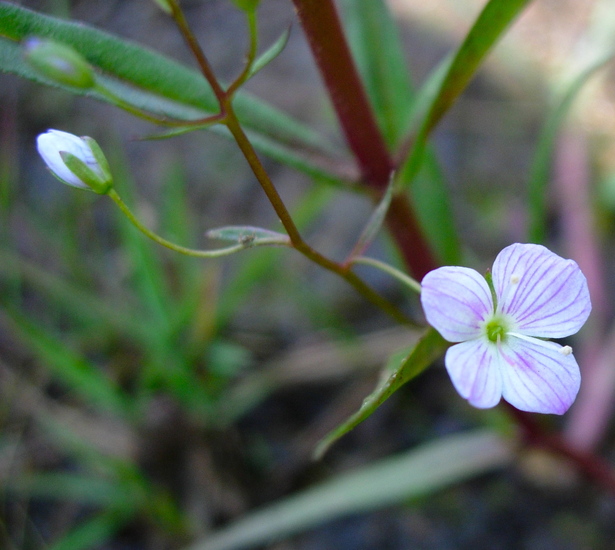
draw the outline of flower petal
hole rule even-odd
[[[552,338],[564,337],[576,333],[586,321],[592,308],[586,279],[576,263],[562,258],[541,245],[516,243],[503,249],[495,260],[492,273],[494,286],[498,300],[498,310],[505,314],[509,314],[516,322],[515,330],[525,335]]]
[[[474,406],[480,408],[489,408],[494,406],[499,402],[502,395],[502,378],[500,370],[500,359],[496,346],[482,337],[455,345],[448,349],[445,358],[445,364],[453,384],[460,395],[465,398]]]
[[[490,290],[484,278],[475,270],[463,267],[442,267],[430,272],[422,279],[421,302],[428,322],[447,340],[453,342],[459,342],[478,337],[480,333],[480,325],[493,311],[493,302]]]
[[[574,401],[579,389],[581,376],[578,365],[569,348],[564,348],[558,344],[537,339],[509,334],[506,342],[500,346],[500,353],[506,364],[502,367],[503,389],[503,398],[518,409],[530,412],[561,414],[565,413]]]

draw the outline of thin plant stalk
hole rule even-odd
[[[396,306],[368,285],[355,273],[347,266],[343,266],[324,256],[307,244],[302,237],[274,184],[269,177],[249,139],[243,130],[232,105],[232,95],[223,89],[216,77],[206,56],[189,26],[176,0],[170,0],[172,15],[185,41],[194,55],[205,78],[212,88],[220,105],[221,123],[225,124],[234,138],[285,229],[294,248],[306,257],[323,268],[338,275],[348,282],[359,294],[400,323],[406,325],[417,325]]]

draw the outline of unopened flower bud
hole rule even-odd
[[[37,150],[53,175],[65,184],[78,188],[91,190],[99,194],[105,194],[112,188],[112,178],[107,160],[95,140],[89,137],[79,137],[66,132],[51,129],[37,137]]]
[[[60,84],[82,89],[92,88],[95,84],[95,74],[87,60],[72,48],[63,44],[49,40],[32,37],[25,40],[24,45],[24,56],[31,66],[44,76]]]

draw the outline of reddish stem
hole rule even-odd
[[[555,434],[547,434],[531,415],[508,405],[508,411],[515,419],[524,432],[525,439],[528,444],[543,448],[568,459],[575,464],[576,468],[586,476],[600,486],[615,494],[615,472],[609,463],[593,453],[581,451],[572,447],[562,438]]]
[[[293,0],[317,64],[323,78],[347,141],[359,164],[365,183],[380,195],[386,188],[395,165],[379,129],[362,82],[357,71],[336,10],[332,0]],[[412,274],[419,279],[426,273],[437,266],[430,249],[421,232],[412,207],[405,195],[398,195],[394,199],[387,216],[387,223]]]
[[[293,0],[306,35],[349,145],[356,157],[364,177],[374,187],[384,189],[388,183],[393,167],[393,162],[386,148],[372,112],[366,92],[356,69],[334,5],[330,0]]]

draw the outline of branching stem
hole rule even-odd
[[[400,323],[406,325],[416,325],[401,310],[367,284],[347,266],[342,265],[322,255],[305,242],[275,186],[269,177],[249,139],[245,133],[233,109],[232,100],[234,89],[224,90],[218,81],[205,55],[190,28],[176,0],[169,0],[172,10],[172,15],[188,46],[194,55],[205,78],[212,88],[220,105],[221,121],[227,126],[284,227],[294,248],[308,259],[341,277],[354,287],[359,294]],[[249,65],[255,56],[255,30],[251,28],[252,39],[248,59]]]

